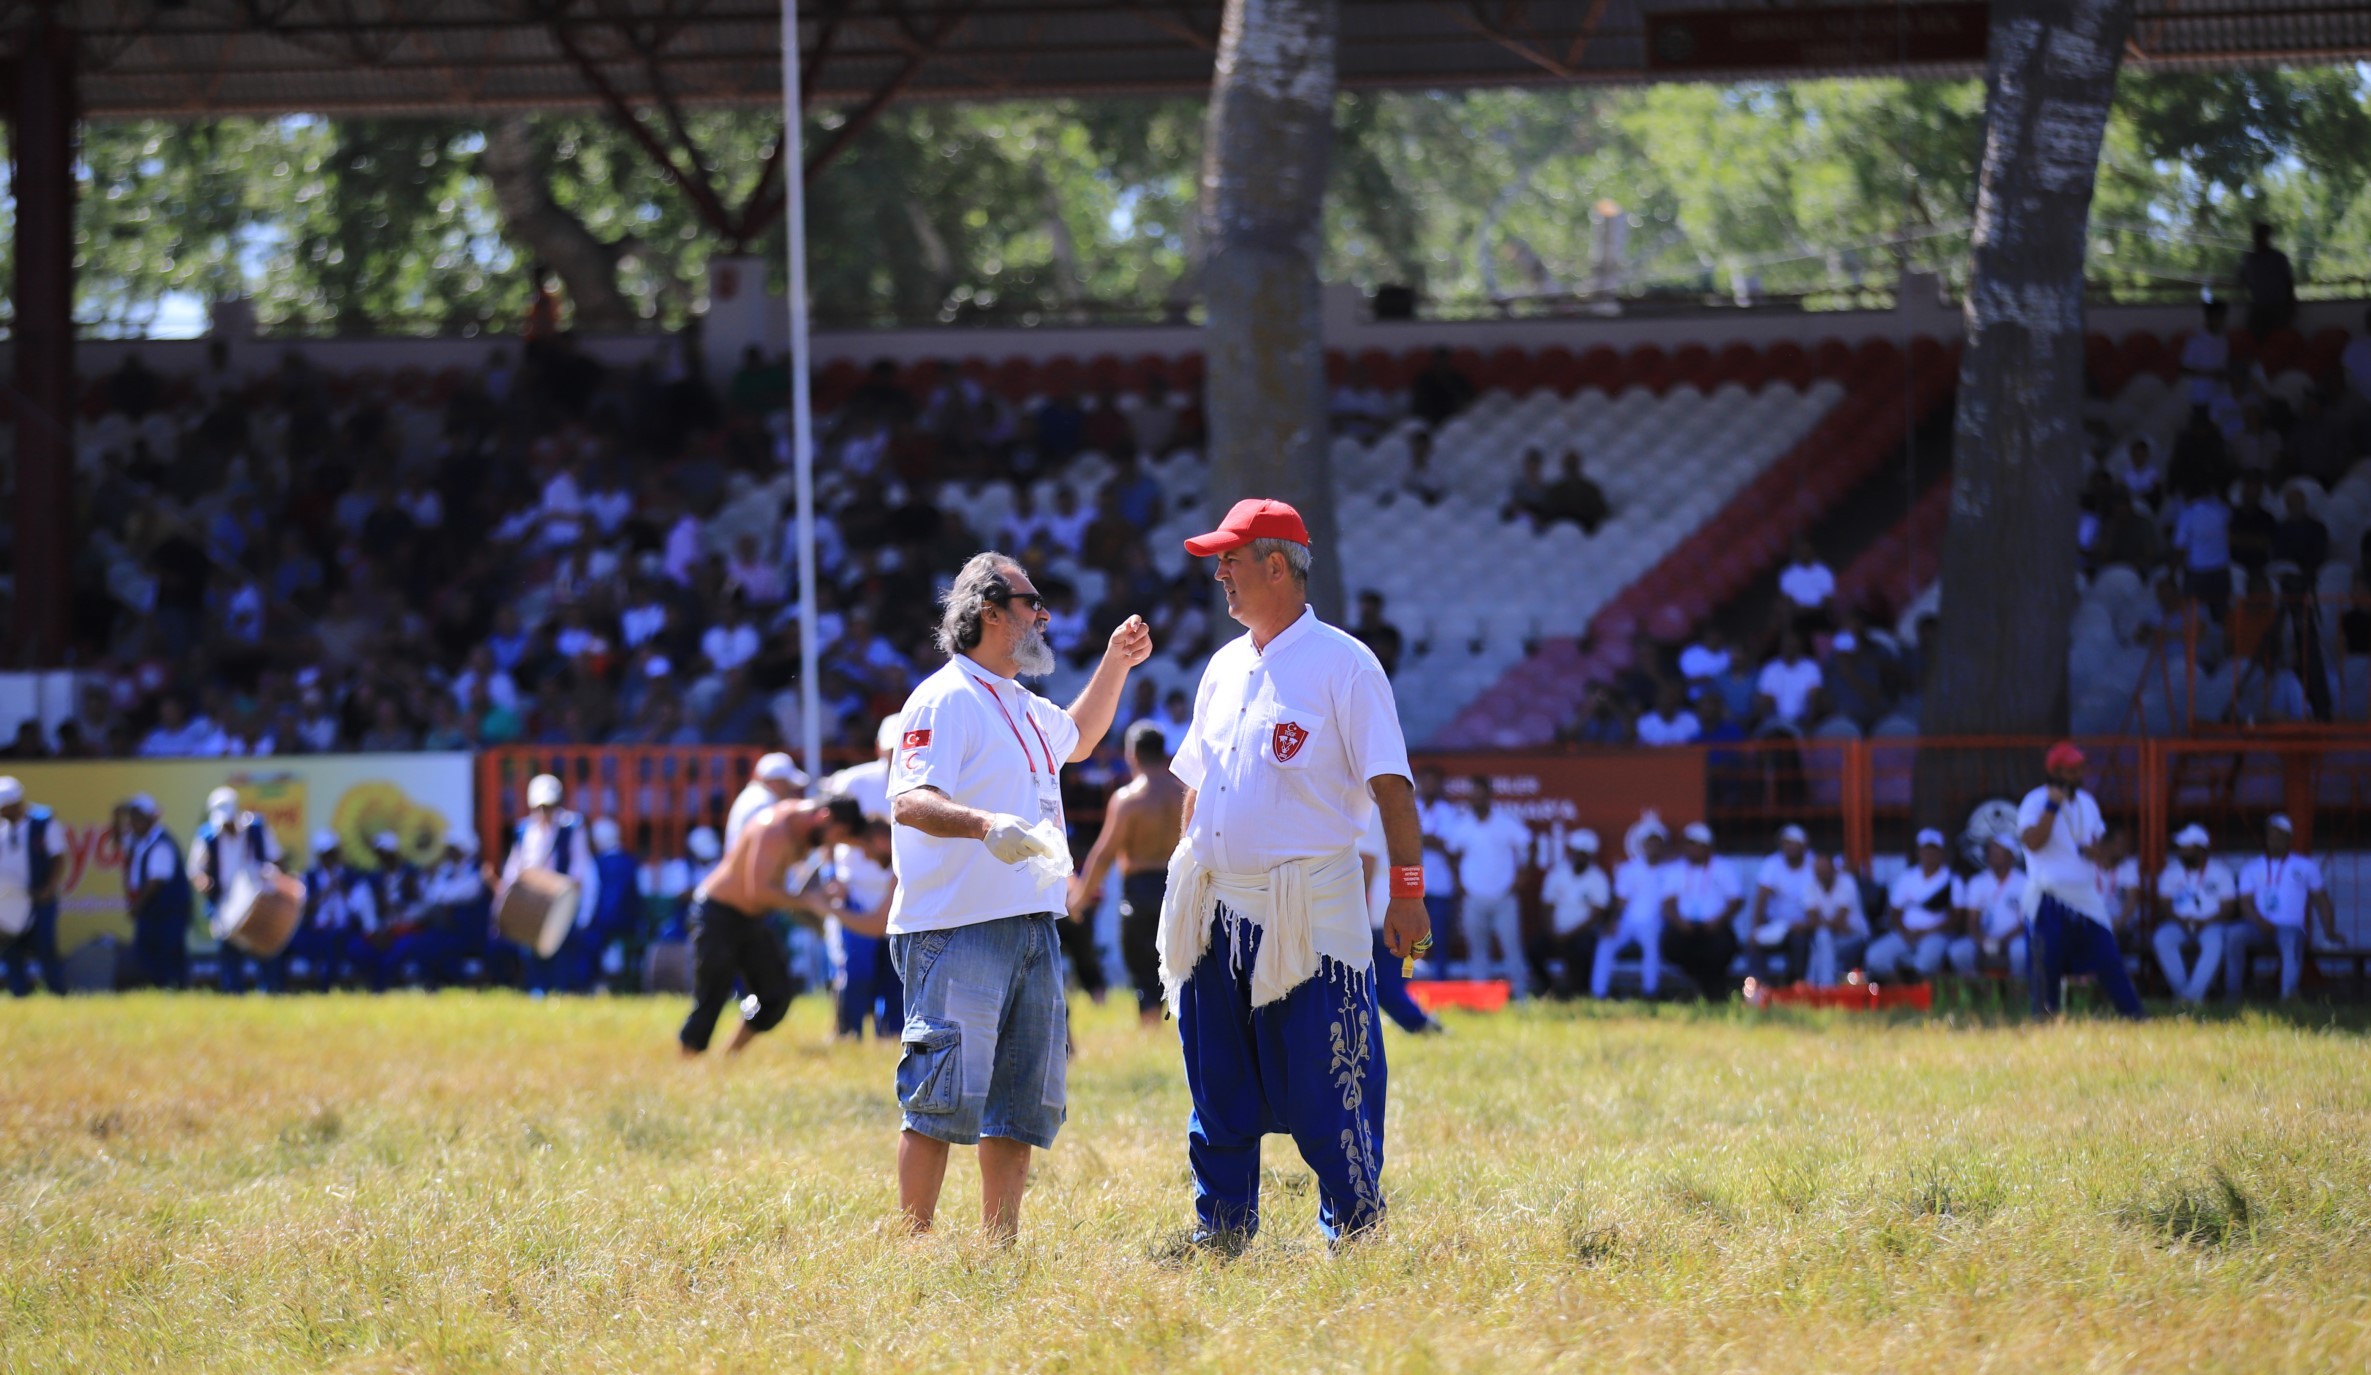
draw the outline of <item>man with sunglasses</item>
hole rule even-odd
[[[1030,831],[1044,821],[1063,827],[1059,769],[1088,758],[1112,723],[1129,671],[1152,652],[1150,630],[1134,615],[1116,629],[1086,689],[1067,709],[1057,707],[1016,680],[1055,671],[1046,604],[1018,562],[992,551],[970,559],[944,597],[937,641],[949,662],[917,687],[903,708],[902,731],[888,768],[895,889],[886,926],[893,964],[908,993],[896,1087],[904,1118],[897,1160],[900,1204],[907,1225],[918,1232],[932,1227],[951,1144],[979,1146],[983,1228],[997,1242],[1014,1238],[1032,1148],[1049,1148],[1066,1115],[1067,1016],[1059,935],[1071,866],[1069,853],[1047,854]]]

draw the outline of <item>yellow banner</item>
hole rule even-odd
[[[449,827],[473,827],[473,757],[464,753],[309,756],[253,759],[141,760],[0,764],[23,781],[28,801],[51,809],[65,829],[67,873],[61,899],[59,946],[64,953],[105,932],[129,939],[130,926],[123,899],[122,856],[113,828],[114,811],[126,798],[143,793],[156,799],[162,823],[184,852],[203,820],[206,794],[226,784],[238,790],[243,806],[266,818],[296,872],[311,864],[313,832],[335,832],[348,862],[367,869],[373,865],[368,839],[382,830],[396,833],[407,856],[419,863],[437,858]]]

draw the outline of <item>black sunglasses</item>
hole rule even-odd
[[[1044,612],[1049,608],[1041,595],[1035,592],[1013,592],[1005,594],[997,599],[1000,603],[1008,603],[1014,600],[1024,600],[1032,612]]]

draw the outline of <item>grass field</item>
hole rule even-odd
[[[891,1049],[828,1045],[817,999],[738,1063],[675,1061],[672,1001],[530,1002],[506,995],[262,1000],[139,997],[0,1003],[0,1370],[1229,1370],[2359,1371],[2371,1367],[2371,1064],[2359,1021],[2317,1026],[2269,1018],[2039,1028],[1543,1009],[1458,1021],[1450,1038],[1389,1041],[1391,1235],[1335,1259],[1318,1243],[1309,1181],[1285,1138],[1270,1139],[1268,1229],[1242,1261],[1163,1266],[1150,1253],[1189,1218],[1182,1084],[1174,1038],[1082,1004],[1071,1123],[1034,1178],[1020,1247],[1003,1254],[977,1239],[977,1177],[959,1151],[941,1233],[916,1240],[891,1233]]]

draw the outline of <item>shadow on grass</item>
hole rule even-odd
[[[2168,1245],[2186,1245],[2210,1249],[2252,1239],[2260,1211],[2228,1173],[2218,1166],[2207,1183],[2179,1182],[2165,1186],[2152,1196],[2132,1201],[2118,1211],[2119,1221],[2154,1233]]]

